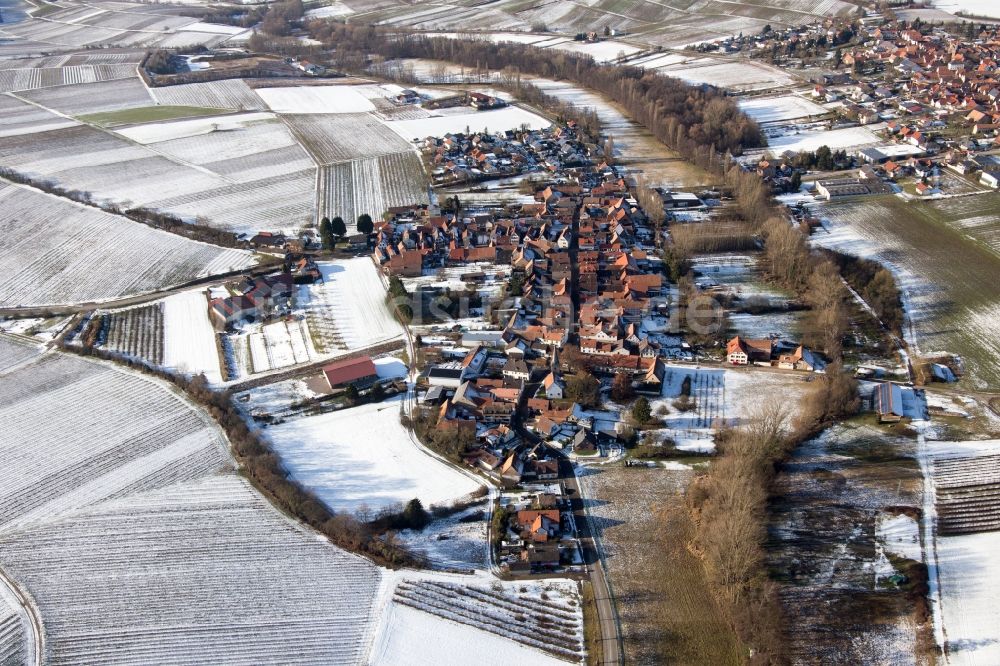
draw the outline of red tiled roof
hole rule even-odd
[[[377,375],[376,369],[371,357],[365,356],[359,358],[336,362],[324,367],[323,371],[331,387],[341,385]]]

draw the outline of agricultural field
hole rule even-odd
[[[427,179],[419,156],[409,150],[373,158],[362,158],[321,168],[320,195],[320,216],[332,217],[339,216],[344,219],[350,233],[356,228],[356,220],[362,214],[368,214],[375,220],[390,207],[428,203],[428,190]]]
[[[244,111],[267,111],[267,106],[259,96],[241,79],[230,79],[218,81],[184,84],[151,88],[150,93],[157,104],[217,108]]]
[[[152,122],[199,116],[207,116],[225,113],[222,109],[182,106],[150,106],[102,113],[86,114],[78,117],[81,121],[107,128],[136,123]]]
[[[287,115],[285,120],[319,164],[329,164],[402,152],[415,152],[410,144],[391,130],[397,123],[383,123],[369,113],[345,113],[329,115],[315,114]]]
[[[679,663],[739,663],[740,647],[720,609],[712,602],[700,561],[684,548],[691,527],[687,525],[684,493],[694,471],[682,465],[675,465],[676,469],[595,465],[582,467],[578,472],[589,517],[598,538],[621,616],[626,662],[640,664]]]
[[[550,126],[550,121],[536,114],[516,106],[508,106],[503,108],[484,111],[472,111],[412,120],[397,120],[386,124],[406,141],[425,138],[429,136],[444,136],[444,134],[471,131],[501,131],[526,126],[532,129],[540,129]]]
[[[264,432],[292,477],[314,492],[330,509],[352,513],[366,507],[372,514],[386,508],[397,510],[416,496],[425,505],[448,505],[457,500],[464,499],[481,487],[479,482],[421,450],[400,422],[401,397],[380,403],[374,403],[319,415],[293,418],[267,428]]]
[[[949,13],[956,14],[960,13],[966,16],[1000,19],[1000,8],[991,0],[932,0],[931,5],[938,9]]]
[[[22,338],[5,335],[0,335],[0,376],[19,365],[33,358],[41,352],[39,345],[30,342]]]
[[[366,113],[376,110],[371,101],[350,86],[337,85],[333,86],[307,86],[268,88],[256,88],[256,93],[272,111],[284,114],[315,114]]]
[[[60,67],[41,67],[0,69],[0,92],[16,92],[56,86],[93,83],[103,81],[134,78],[136,74],[136,66],[132,64],[97,64],[93,65],[80,65]]]
[[[146,88],[137,76],[126,79],[85,84],[53,87],[19,93],[17,96],[51,110],[72,116],[113,112],[118,112],[128,109],[151,106],[153,102]]]
[[[825,115],[829,113],[827,109],[803,97],[796,95],[784,95],[786,96],[745,99],[739,102],[740,109],[759,123],[771,123]]]
[[[7,137],[43,132],[75,126],[80,124],[73,120],[39,108],[26,102],[4,95],[0,95],[0,139]]]
[[[770,567],[779,577],[781,599],[790,616],[796,617],[796,631],[789,634],[792,660],[802,663],[917,663],[917,655],[932,644],[931,629],[923,600],[921,542],[916,518],[920,515],[922,483],[914,439],[889,434],[871,425],[852,423],[838,426],[799,446],[778,476],[770,530],[773,540]],[[901,572],[908,581],[896,583],[892,577]]]
[[[1000,272],[1000,257],[993,248],[976,238],[972,219],[987,217],[998,203],[994,194],[985,194],[930,203],[902,200],[895,197],[881,197],[820,206],[817,214],[824,219],[824,229],[814,232],[813,243],[859,256],[875,257],[891,268],[902,288],[908,319],[904,334],[912,355],[948,352],[959,355],[965,363],[965,382],[977,389],[995,389],[1000,383],[1000,286],[995,278]]]
[[[620,163],[641,174],[651,186],[676,187],[692,187],[710,183],[713,177],[687,162],[664,146],[646,129],[633,121],[615,104],[595,93],[563,81],[533,78],[531,82],[549,94],[563,101],[594,110],[600,120],[604,132],[614,139],[614,155]]]
[[[106,315],[105,327],[101,334],[103,348],[131,357],[145,360],[156,365],[162,365],[164,352],[163,311],[162,303],[111,312]]]
[[[163,357],[164,367],[186,375],[204,374],[211,384],[221,384],[222,378],[216,340],[217,334],[208,315],[208,300],[203,290],[191,290],[168,296],[162,302],[164,328],[163,337],[164,352]]]
[[[486,584],[484,578],[437,575],[397,576],[398,581],[391,589],[392,595],[382,613],[370,657],[370,663],[454,664],[481,663],[499,666],[505,664],[527,664],[546,666],[581,662],[583,655],[582,617],[576,583],[562,580],[509,582]],[[435,640],[426,640],[432,634]]]
[[[403,328],[385,303],[386,289],[372,261],[367,257],[318,263],[323,276],[323,282],[299,288],[296,306],[306,311],[306,321],[315,349],[322,355],[338,350],[350,351],[402,338]]]
[[[0,251],[0,275],[4,276],[0,294],[0,303],[6,306],[23,306],[99,301],[157,290],[201,277],[230,271],[253,265],[255,261],[249,252],[220,248],[150,228],[130,220],[28,188],[0,182],[0,204],[5,214],[0,226],[5,242]]]
[[[881,139],[866,128],[860,127],[850,127],[841,129],[827,130],[807,130],[800,132],[796,128],[795,132],[784,131],[775,136],[769,136],[767,150],[776,155],[780,155],[786,151],[801,152],[815,151],[822,146],[826,146],[833,150],[863,147],[880,143]]]

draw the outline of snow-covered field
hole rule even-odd
[[[693,84],[707,84],[739,91],[767,90],[797,83],[797,79],[785,70],[759,62],[738,60],[728,61],[718,58],[703,58],[698,60],[662,67],[656,70],[665,75],[677,78]]]
[[[380,613],[380,623],[370,658],[371,664],[405,664],[415,666],[463,666],[471,663],[504,666],[515,664],[547,666],[578,662],[582,659],[582,617],[575,583],[568,581],[522,581],[484,585],[482,579],[439,574],[418,576],[406,574],[391,589],[392,596]]]
[[[353,512],[364,504],[374,511],[384,508],[398,508],[416,496],[426,506],[433,504],[448,504],[477,490],[479,483],[421,450],[411,439],[399,420],[401,397],[384,402],[370,404],[320,415],[296,418],[266,429],[265,433],[293,477],[310,489],[333,510]]]
[[[996,558],[1000,545],[1000,532],[987,532],[975,534],[936,537],[936,553],[940,583],[942,616],[948,653],[947,663],[957,666],[984,666],[1000,663],[1000,624],[997,620],[997,582],[1000,578],[1000,561]]]
[[[41,349],[38,344],[34,344],[26,340],[6,335],[0,335],[0,374],[5,373],[41,353]]]
[[[827,109],[805,98],[795,95],[787,95],[778,97],[755,98],[742,100],[739,103],[740,109],[755,120],[762,123],[791,120],[799,118],[824,115],[828,113]]]
[[[254,260],[249,252],[221,248],[197,242],[29,188],[0,182],[0,231],[5,241],[0,247],[0,275],[4,276],[0,290],[0,303],[8,306],[54,304],[104,300],[156,290],[204,276],[236,270],[252,265]]]
[[[524,124],[533,129],[541,129],[549,126],[550,122],[542,117],[516,106],[509,106],[504,108],[484,111],[471,111],[414,120],[401,120],[388,122],[387,125],[403,138],[407,140],[420,139],[430,136],[442,136],[448,133],[464,132],[468,129],[473,132],[487,130],[493,132],[519,128]]]
[[[404,331],[385,303],[386,290],[372,261],[366,257],[319,263],[323,276],[323,282],[299,289],[297,306],[305,309],[309,328],[325,347],[346,350],[352,350],[402,338]]]
[[[931,4],[938,9],[951,13],[956,13],[960,12],[968,15],[980,17],[1000,18],[1000,6],[993,0],[932,0]]]
[[[767,150],[775,154],[780,154],[786,151],[800,152],[807,151],[814,151],[825,145],[832,150],[855,148],[880,143],[881,139],[869,130],[862,127],[852,127],[825,131],[811,131],[794,134],[790,133],[769,139]]]
[[[189,375],[202,374],[213,384],[221,383],[222,379],[216,341],[216,332],[209,318],[208,311],[208,300],[203,290],[192,290],[169,296],[163,300],[164,326],[164,367]]]
[[[333,85],[335,86],[312,86],[269,88],[259,88],[255,91],[264,101],[270,109],[278,113],[297,114],[309,114],[361,113],[374,111],[375,107],[369,100],[349,86]]]

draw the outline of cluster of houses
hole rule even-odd
[[[726,362],[735,366],[753,365],[811,372],[822,371],[826,364],[821,357],[802,345],[767,339],[752,339],[735,336],[726,343]]]
[[[279,316],[289,313],[293,304],[294,284],[292,275],[286,271],[276,274],[257,277],[247,277],[227,285],[225,289],[228,295],[212,298],[209,303],[209,311],[213,321],[219,329],[229,328],[242,322],[258,322],[273,316]]]
[[[1000,29],[994,25],[968,25],[962,34],[950,33],[938,27],[879,19],[856,23],[853,44],[843,50],[842,62],[849,70],[821,75],[811,94],[820,102],[838,102],[837,112],[847,120],[863,125],[878,123],[887,144],[858,150],[857,158],[871,166],[861,172],[856,188],[869,187],[875,178],[891,181],[904,177],[917,178],[916,195],[925,196],[937,195],[941,170],[947,169],[993,188],[1000,187],[1000,162],[988,153],[1000,149]]]
[[[579,543],[577,539],[574,519],[569,500],[563,495],[560,486],[551,483],[538,486],[537,490],[505,496],[501,508],[501,534],[496,535],[497,547],[497,560],[501,567],[512,574],[524,574],[550,572],[562,566],[575,564],[579,559]]]
[[[431,171],[433,182],[437,185],[450,185],[518,175],[542,169],[552,172],[568,167],[586,164],[596,147],[582,143],[572,122],[566,125],[554,126],[538,130],[514,129],[496,133],[450,133],[440,137],[428,137],[423,142],[423,150]],[[495,98],[470,93],[471,104],[478,107],[489,108]]]

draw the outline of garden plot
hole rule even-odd
[[[369,113],[346,113],[333,115],[289,115],[286,120],[305,146],[320,164],[328,164],[401,152],[414,152],[411,145],[389,129],[395,123],[384,124]]]
[[[0,302],[7,306],[60,304],[104,300],[152,291],[208,275],[227,272],[253,265],[254,259],[249,252],[221,248],[193,241],[25,187],[4,184],[0,180],[0,205],[5,213],[0,225],[5,242],[0,249],[0,275],[4,276],[0,294]]]
[[[400,278],[404,285],[411,294],[418,288],[426,288],[438,290],[450,290],[458,292],[464,291],[469,287],[475,287],[484,298],[494,298],[500,296],[504,285],[509,278],[512,270],[510,265],[505,265],[488,262],[475,262],[458,266],[453,266],[436,269],[428,269],[422,277],[412,278]],[[466,282],[461,276],[480,272],[485,275],[485,279],[482,283]]]
[[[356,228],[356,219],[363,214],[368,214],[375,220],[391,207],[429,203],[428,184],[420,158],[414,152],[406,151],[373,158],[359,159],[321,168],[320,186],[320,215],[332,218],[338,215],[344,219],[350,232]]]
[[[726,370],[672,365],[667,364],[665,370],[662,399],[652,401],[653,413],[663,419],[664,427],[656,432],[671,439],[679,450],[695,452],[710,452],[715,450],[714,434],[717,429],[730,424],[727,419]],[[674,403],[682,394],[686,386],[693,406],[686,409],[677,408]]]
[[[374,111],[375,107],[367,98],[349,86],[332,85],[330,86],[313,86],[266,88],[257,88],[256,92],[272,111],[287,114],[318,114],[363,113]]]
[[[417,120],[400,120],[388,122],[386,125],[407,141],[425,138],[429,136],[443,136],[450,133],[466,132],[467,129],[472,132],[489,130],[493,132],[519,128],[526,125],[529,129],[542,129],[552,124],[546,119],[517,106],[509,106],[504,108],[484,111],[472,111]]]
[[[98,113],[150,106],[153,102],[146,88],[136,75],[132,78],[79,85],[53,87],[20,93],[19,96],[44,107],[68,115],[77,115]]]
[[[541,592],[523,585],[523,592],[513,587],[468,585],[465,581],[420,579],[400,581],[395,588],[385,634],[389,642],[378,641],[374,652],[380,663],[394,663],[405,654],[398,649],[406,644],[411,655],[413,646],[427,641],[408,642],[412,637],[411,615],[405,609],[412,609],[429,616],[423,621],[438,617],[474,631],[448,632],[451,636],[440,644],[422,649],[415,655],[420,664],[454,664],[484,661],[470,652],[469,647],[476,645],[476,652],[487,646],[485,663],[496,664],[530,663],[543,664],[579,662],[583,655],[583,626],[582,615],[571,583],[562,589],[552,582]],[[455,638],[469,640],[465,648]],[[402,627],[396,626],[402,618]]]
[[[799,133],[787,133],[769,138],[767,150],[777,156],[787,151],[798,152],[807,152],[814,151],[821,147],[826,146],[833,150],[857,148],[880,143],[880,139],[868,129],[861,127],[850,127],[841,129],[818,131],[806,131]]]
[[[258,373],[305,363],[311,359],[308,347],[309,332],[304,321],[294,319],[289,321],[280,321],[261,326],[259,330],[247,334],[253,372]]]
[[[355,350],[402,338],[404,331],[385,303],[386,290],[372,261],[368,257],[318,263],[323,275],[323,282],[300,288],[296,306],[305,310],[309,329],[319,353],[327,353],[332,350]]]
[[[219,81],[185,84],[151,88],[150,93],[157,103],[163,105],[185,106],[219,108],[249,111],[259,111],[266,110],[267,106],[259,96],[241,79],[232,79]]]
[[[486,503],[485,497],[481,503],[466,511],[462,511],[445,518],[437,518],[429,525],[420,530],[403,530],[396,534],[405,546],[413,552],[421,556],[435,569],[448,570],[484,570],[488,567],[489,551],[487,540]]]
[[[222,383],[218,351],[217,334],[208,315],[208,301],[203,290],[191,290],[169,296],[162,301],[164,325],[164,345],[163,366],[185,375],[203,374],[213,384]]]
[[[162,303],[155,304],[111,312],[106,315],[107,320],[106,327],[102,334],[104,348],[134,358],[142,359],[156,365],[163,365],[163,314]]]
[[[796,95],[787,95],[779,97],[758,98],[746,99],[739,102],[740,109],[754,120],[760,123],[767,123],[785,121],[809,117],[822,116],[829,113],[827,109],[811,101]]]
[[[7,137],[43,132],[72,127],[80,124],[76,121],[66,118],[6,95],[0,95],[0,139]]]
[[[314,492],[328,506],[335,511],[354,512],[363,507],[375,512],[386,507],[395,511],[414,498],[419,498],[424,505],[447,505],[480,489],[479,482],[423,451],[399,421],[403,398],[396,398],[385,402],[370,404],[315,416],[298,417],[270,427],[264,431],[292,477]]]

